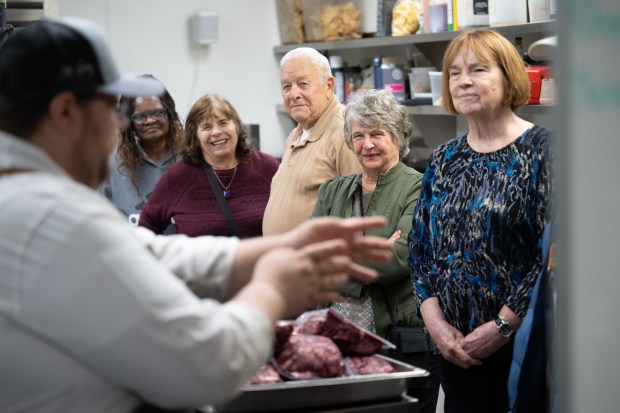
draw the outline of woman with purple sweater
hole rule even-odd
[[[139,225],[161,234],[172,221],[176,226],[177,233],[190,236],[211,235],[229,236],[234,235],[244,238],[262,235],[262,219],[269,195],[272,178],[279,166],[278,161],[273,157],[253,148],[245,128],[233,106],[219,95],[207,94],[199,99],[190,110],[185,125],[185,134],[180,151],[182,160],[170,168],[160,180],[140,215]],[[231,211],[228,220],[222,207]],[[219,195],[222,205],[218,200]]]

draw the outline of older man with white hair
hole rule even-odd
[[[270,196],[263,219],[263,234],[278,234],[289,230],[310,217],[317,200],[318,187],[327,179],[359,172],[361,168],[353,153],[346,145],[344,139],[344,107],[334,96],[335,79],[332,75],[328,59],[313,48],[300,47],[286,53],[280,62],[280,77],[281,93],[286,111],[298,124],[287,138],[281,164],[272,181]]]

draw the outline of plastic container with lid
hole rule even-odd
[[[486,0],[457,0],[457,12],[459,28],[478,27],[489,26],[488,1]]]
[[[448,31],[448,0],[426,0],[424,6],[424,31],[427,33],[434,33]]]
[[[527,23],[527,5],[526,0],[488,0],[489,22],[490,26],[498,26],[522,24]]]
[[[344,103],[345,101],[345,83],[342,56],[334,55],[329,57],[330,66],[332,71],[332,73],[335,78],[335,94],[339,102]]]
[[[358,0],[360,6],[362,11],[361,30],[362,35],[366,37],[373,36],[377,33],[378,19],[378,0]]]
[[[428,72],[430,80],[430,85],[433,105],[437,106],[441,106],[442,88],[442,71],[431,71]]]
[[[430,81],[429,72],[438,70],[432,66],[427,67],[414,67],[410,69],[411,71],[409,74],[410,88],[412,95],[422,93],[430,93]]]

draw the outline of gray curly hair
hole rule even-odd
[[[409,152],[409,144],[413,128],[413,124],[409,121],[406,108],[399,103],[391,92],[384,90],[370,90],[365,92],[354,93],[349,98],[346,105],[344,121],[344,135],[345,141],[348,147],[353,151],[352,135],[351,126],[354,121],[364,128],[378,127],[387,129],[399,147],[399,160],[402,160]]]

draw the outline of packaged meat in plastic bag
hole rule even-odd
[[[311,334],[316,334],[331,338],[336,343],[343,354],[348,355],[372,355],[377,353],[384,349],[395,349],[395,345],[375,334],[363,329],[350,321],[347,320],[331,309],[325,309],[305,312],[296,319],[297,326],[295,330],[296,333]]]

